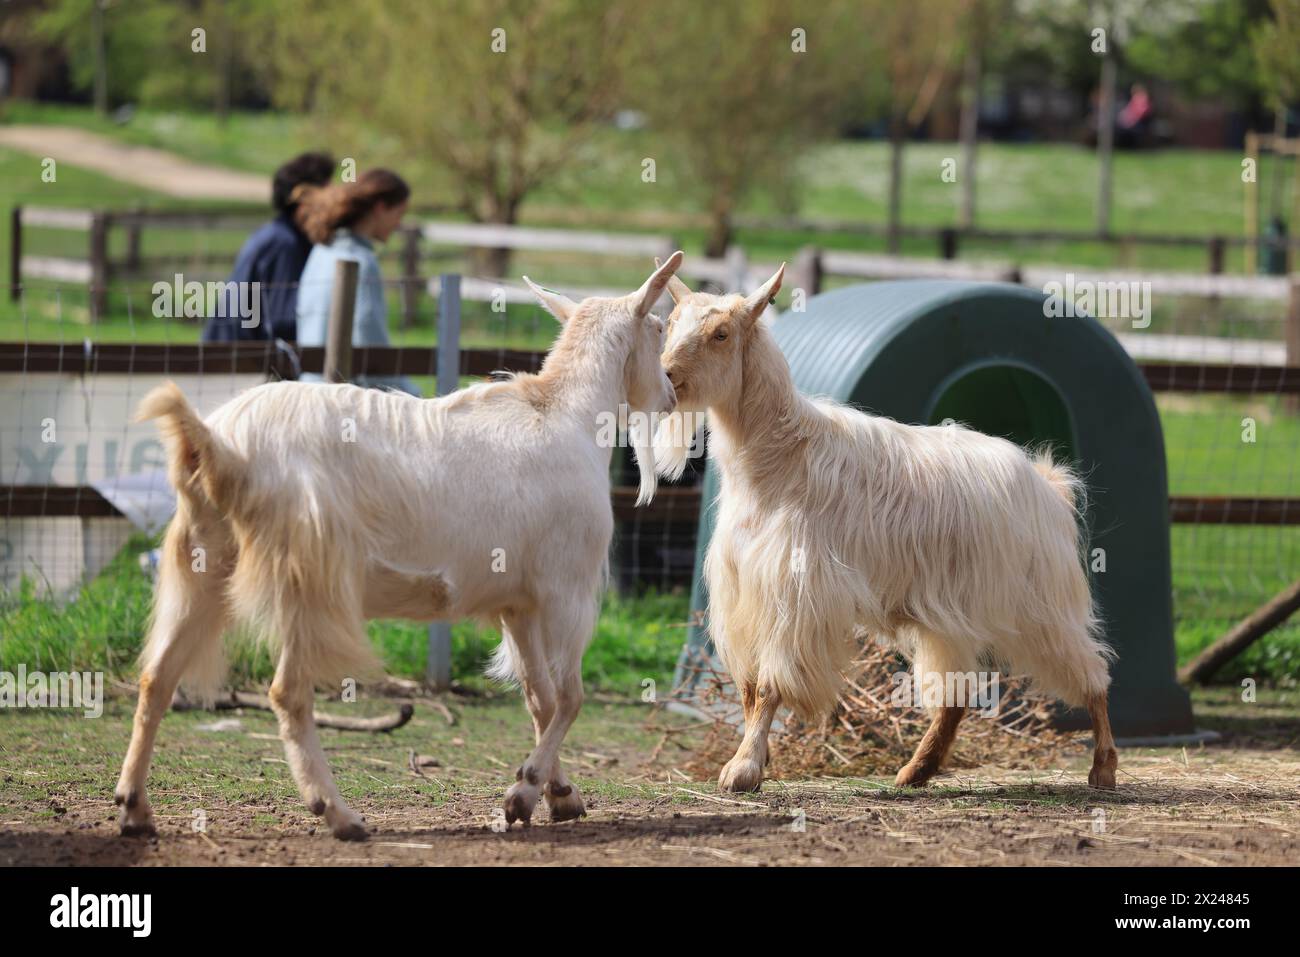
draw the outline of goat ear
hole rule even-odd
[[[532,282],[527,276],[522,276],[523,280],[539,301],[544,308],[563,324],[567,322],[577,308],[577,304],[561,294],[544,288]]]
[[[636,305],[637,314],[643,316],[648,313],[660,297],[664,289],[668,284],[683,261],[683,254],[680,250],[675,252],[650,276],[639,290],[632,297]]]
[[[668,280],[667,289],[671,297],[676,304],[680,304],[685,299],[689,297],[692,293],[688,286],[678,276],[674,275]],[[661,268],[662,264],[659,258],[655,257],[654,262],[657,269]]]
[[[784,261],[771,278],[745,300],[745,314],[749,323],[757,322],[780,289],[786,265]]]

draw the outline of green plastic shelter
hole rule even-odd
[[[1014,285],[927,280],[872,283],[839,289],[811,298],[802,313],[783,312],[772,327],[801,392],[826,396],[908,424],[939,424],[947,418],[1027,446],[1050,443],[1058,457],[1074,462],[1087,479],[1090,565],[1105,567],[1089,574],[1106,623],[1105,636],[1117,652],[1109,710],[1116,735],[1130,737],[1188,734],[1194,730],[1189,697],[1175,679],[1168,495],[1162,430],[1153,397],[1140,371],[1112,334],[1092,318],[1046,318],[1043,294]],[[692,611],[707,607],[701,564],[715,520],[716,477],[705,471]],[[694,664],[709,653],[706,627],[693,626],[677,675],[679,687],[688,685]],[[1063,727],[1087,727],[1086,714],[1074,713],[1062,716]]]

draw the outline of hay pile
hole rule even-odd
[[[899,704],[895,675],[907,667],[898,655],[868,640],[847,671],[845,686],[831,715],[815,725],[799,723],[787,710],[780,713],[781,728],[773,728],[767,776],[773,778],[827,775],[860,776],[892,775],[909,760],[931,722],[924,709],[910,699]],[[1052,702],[1029,692],[1026,680],[1000,676],[997,713],[989,716],[970,709],[963,721],[944,770],[994,764],[1004,768],[1040,768],[1054,763],[1077,734],[1058,732],[1050,724]],[[700,667],[698,687],[703,709],[717,716],[685,768],[693,777],[712,778],[735,751],[741,734],[739,693],[726,676],[705,665]]]

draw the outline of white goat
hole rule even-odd
[[[677,277],[667,286],[674,301],[663,362],[679,403],[655,435],[660,474],[680,476],[690,438],[681,425],[685,413],[708,413],[710,453],[721,479],[717,523],[705,562],[710,638],[741,692],[746,722],[744,741],[720,774],[720,786],[737,791],[758,789],[762,781],[770,723],[782,702],[804,718],[822,717],[834,705],[855,639],[865,633],[890,641],[912,659],[916,681],[926,688],[953,688],[951,677],[998,665],[1032,676],[1045,692],[1089,710],[1096,740],[1090,784],[1113,789],[1117,760],[1107,716],[1108,661],[1081,558],[1076,509],[1082,483],[1047,456],[1032,458],[1011,442],[958,427],[914,427],[797,393],[783,355],[760,317],[780,286],[785,266],[750,297],[695,294]],[[966,709],[946,698],[914,756],[895,778],[898,786],[921,786],[939,769]]]
[[[503,637],[492,672],[521,682],[537,740],[505,798],[506,821],[529,821],[541,793],[555,821],[583,815],[583,801],[560,767],[557,752],[582,702],[581,659],[593,631],[613,527],[609,493],[610,446],[597,438],[623,401],[650,417],[672,408],[673,394],[659,363],[664,324],[649,311],[682,259],[677,252],[634,293],[623,298],[571,300],[528,283],[564,327],[539,373],[471,387],[437,401],[343,385],[280,383],[252,388],[201,421],[173,383],[157,388],[142,401],[140,418],[160,418],[179,506],[164,543],[152,625],[144,652],[132,740],[115,793],[123,835],[154,832],[145,784],[156,730],[179,682],[209,693],[223,677],[222,634],[233,623],[250,623],[279,653],[270,695],[294,778],[307,805],[343,840],[366,837],[362,818],[346,806],[335,787],[313,723],[313,687],[373,672],[375,663],[363,623],[368,617],[479,618],[500,626]],[[643,432],[637,452],[644,500],[653,495],[655,480],[648,430]],[[195,571],[198,549],[205,553],[206,571]]]

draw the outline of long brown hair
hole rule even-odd
[[[364,217],[377,203],[392,206],[405,202],[410,197],[410,188],[398,174],[386,169],[374,169],[364,172],[355,183],[336,183],[318,189],[300,185],[294,192],[294,198],[299,204],[299,226],[313,243],[329,243],[337,229],[350,227]]]

